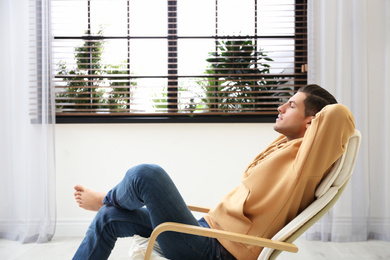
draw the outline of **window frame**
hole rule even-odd
[[[132,114],[127,116],[121,115],[107,115],[103,116],[99,115],[86,115],[78,116],[62,114],[60,115],[56,113],[56,123],[63,124],[73,123],[77,124],[102,123],[268,123],[275,122],[277,112],[275,108],[275,114],[255,114],[251,115],[247,114],[237,114],[233,113],[224,115],[214,115],[205,113],[181,114],[174,115],[169,113],[157,115],[139,114]],[[244,38],[246,39],[250,38],[256,41],[261,38],[274,39],[279,38],[290,39],[294,39],[295,45],[294,65],[295,69],[294,76],[294,81],[298,79],[305,85],[307,84],[307,0],[295,0],[295,24],[300,23],[305,25],[302,27],[295,26],[294,35],[278,36],[261,36],[257,35],[257,25],[254,36],[220,36],[216,35],[208,37],[216,40],[233,38],[236,39]],[[167,39],[168,43],[168,71],[167,80],[168,78],[167,97],[168,103],[173,103],[177,102],[178,84],[179,75],[177,75],[177,40],[191,38],[197,39],[202,37],[177,36],[177,0],[168,0],[168,6],[167,11],[168,19],[167,23],[168,35],[159,37],[133,37],[129,35],[121,38],[127,38],[127,40],[145,38],[155,38]],[[119,37],[89,36],[79,36],[69,37],[55,36],[53,40],[60,39],[70,39],[97,40],[118,38]],[[178,109],[177,105],[168,105],[168,109],[176,110]],[[255,12],[257,12],[257,0],[254,0],[255,8]],[[255,15],[255,24],[257,24],[257,15]],[[294,89],[295,93],[299,87],[295,87]],[[129,29],[129,17],[127,17]],[[298,76],[299,73],[306,75]],[[215,1],[217,7],[218,0]],[[127,0],[129,6],[130,0]],[[56,75],[55,78],[61,78]],[[129,59],[130,53],[127,58]]]

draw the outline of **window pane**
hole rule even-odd
[[[206,60],[209,56],[209,53],[215,50],[215,39],[183,39],[178,41],[178,74],[182,76],[179,80],[179,111],[183,113],[191,113],[193,112],[198,113],[207,111],[208,107],[206,104],[207,96],[205,92],[207,89],[207,80],[205,77],[206,71],[209,65]]]
[[[167,36],[167,1],[155,0],[132,0],[130,3],[130,36]]]
[[[126,63],[128,63],[128,45],[129,43],[127,39],[107,39],[105,40],[104,49],[102,55],[102,59],[104,62],[104,64],[116,65]]]
[[[215,39],[182,39],[178,41],[178,71],[179,75],[200,75],[204,73],[208,65],[206,61],[208,57],[209,52],[215,51]]]
[[[70,0],[65,3],[61,1],[52,1],[52,13],[56,15],[51,16],[52,22],[53,34],[56,36],[78,36],[83,35],[88,28],[88,5],[86,1],[74,1]]]
[[[133,39],[130,44],[130,65],[136,76],[163,76],[167,74],[167,41],[163,39]]]
[[[131,106],[131,112],[136,113],[159,113],[166,112],[167,106],[167,79],[157,78],[137,78],[136,83],[135,91],[133,93],[133,98]]]
[[[270,74],[278,73],[289,74],[294,74],[294,46],[295,44],[294,39],[262,39],[258,41],[258,45],[259,51],[263,51],[272,61],[265,62],[270,66]]]
[[[295,11],[294,13],[295,5],[295,0],[283,0],[276,2],[273,0],[263,0],[258,5],[258,13],[257,17],[258,21],[258,31],[259,35],[269,36],[272,35],[294,35]]]
[[[255,30],[255,17],[254,0],[241,0],[239,1],[235,0],[218,0],[218,35],[240,35],[244,36],[249,35],[253,35]]]
[[[96,34],[99,30],[103,30],[105,36],[127,36],[127,1],[90,1],[90,15],[91,33]]]
[[[130,46],[130,67],[132,72],[135,77],[136,86],[131,107],[132,112],[144,113],[165,112],[167,105],[167,78],[162,77],[167,74],[167,41],[163,39],[132,39]]]
[[[210,36],[215,35],[215,1],[209,0],[203,0],[191,1],[186,0],[182,1],[178,1],[178,36]]]

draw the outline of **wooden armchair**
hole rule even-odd
[[[335,163],[331,171],[327,176],[320,184],[316,191],[316,200],[297,216],[271,239],[267,239],[230,232],[217,230],[171,222],[163,223],[156,227],[151,235],[145,255],[145,260],[149,260],[153,249],[154,244],[158,235],[166,231],[172,231],[209,237],[227,239],[236,242],[264,247],[257,260],[274,259],[283,251],[297,253],[298,249],[292,242],[294,241],[330,210],[339,198],[344,190],[352,174],[361,140],[361,133],[356,129],[355,132],[350,138],[347,144],[345,152]],[[188,206],[191,210],[206,213],[211,209],[195,206]]]

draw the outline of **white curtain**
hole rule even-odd
[[[348,187],[331,212],[312,228],[307,231],[306,237],[310,239],[319,239],[325,241],[360,241],[370,239],[390,240],[390,138],[390,36],[390,0],[309,0],[309,82],[319,84],[332,92],[340,102],[348,106],[355,116],[356,128],[362,132],[362,141],[354,173]]]
[[[0,237],[13,240],[18,240],[23,243],[32,242],[47,242],[53,237],[55,229],[55,188],[54,135],[55,119],[51,87],[50,60],[49,6],[49,0],[0,0],[0,7],[0,98],[0,170],[1,174],[0,187]]]

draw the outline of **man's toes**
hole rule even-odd
[[[80,192],[84,191],[85,188],[81,185],[78,184],[74,186],[74,188],[76,191],[80,191]]]

